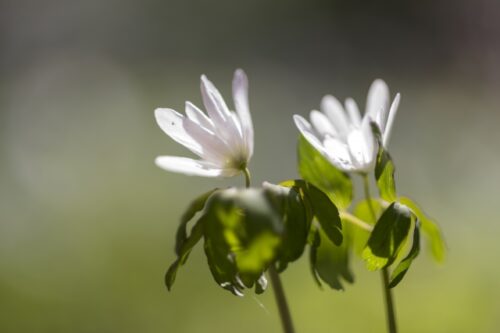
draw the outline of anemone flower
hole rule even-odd
[[[159,108],[155,110],[156,121],[162,130],[175,141],[184,146],[197,155],[200,159],[172,156],[158,156],[155,161],[156,165],[168,171],[176,172],[191,175],[209,177],[229,177],[237,175],[245,169],[253,153],[253,127],[248,104],[248,80],[243,70],[239,69],[235,71],[232,84],[233,96],[236,112],[230,110],[218,90],[205,75],[201,75],[201,91],[203,102],[207,112],[206,114],[192,103],[188,101],[185,105],[185,116],[170,108]]]
[[[355,101],[349,97],[345,103],[345,109],[335,97],[328,95],[323,98],[321,104],[321,112],[316,110],[310,112],[310,123],[299,115],[294,115],[294,121],[298,129],[308,142],[335,166],[343,171],[366,173],[373,169],[378,148],[370,123],[376,123],[382,135],[382,145],[387,146],[395,116],[399,105],[400,97],[398,92],[389,109],[389,90],[384,80],[376,79],[369,89],[364,117],[362,117]]]

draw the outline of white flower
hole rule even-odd
[[[232,86],[236,112],[230,111],[218,90],[203,74],[201,78],[201,91],[203,100],[208,116],[188,100],[185,107],[186,116],[167,108],[159,108],[155,110],[156,121],[162,130],[175,141],[183,145],[201,158],[198,160],[184,157],[168,156],[158,156],[154,162],[160,167],[166,170],[191,175],[210,177],[228,177],[233,176],[245,169],[253,153],[253,127],[248,104],[248,80],[243,70],[239,69],[235,71]]]
[[[361,117],[359,109],[355,101],[349,97],[345,103],[345,109],[335,97],[328,95],[323,98],[321,104],[321,112],[314,110],[310,112],[310,122],[298,115],[294,115],[294,121],[298,129],[308,142],[335,166],[340,169],[347,172],[369,172],[374,166],[378,148],[370,123],[375,122],[379,128],[382,135],[382,144],[387,146],[395,116],[399,105],[400,97],[398,92],[389,109],[389,90],[384,80],[376,79],[371,86],[368,94],[365,115]]]

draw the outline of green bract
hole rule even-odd
[[[263,292],[267,284],[264,274],[270,265],[276,265],[279,272],[285,270],[288,264],[301,256],[307,243],[313,217],[316,216],[332,241],[338,244],[342,242],[340,219],[336,207],[325,194],[312,185],[303,181],[291,182],[288,187],[267,183],[260,189],[215,189],[196,198],[183,215],[177,234],[176,250],[177,258],[166,273],[166,283],[169,291],[173,285],[178,268],[185,263],[192,248],[203,238],[205,252],[211,273],[218,284],[236,295],[242,295],[244,289],[254,287],[257,293]],[[201,215],[188,233],[187,226],[197,213]]]

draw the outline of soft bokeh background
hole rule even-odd
[[[214,186],[242,185],[243,179],[221,181],[187,177],[163,172],[152,164],[156,154],[188,154],[159,130],[152,117],[155,106],[167,106],[182,110],[186,98],[200,105],[199,74],[206,73],[230,100],[230,82],[234,68],[244,67],[250,79],[250,99],[256,134],[256,152],[251,164],[255,182],[296,177],[295,148],[297,134],[290,117],[318,107],[321,96],[330,92],[342,99],[351,96],[364,106],[367,89],[374,78],[384,77],[393,91],[403,95],[391,143],[399,190],[416,198],[443,227],[450,250],[446,264],[437,266],[425,252],[415,263],[406,279],[395,291],[401,332],[498,332],[500,328],[500,269],[498,264],[500,135],[500,15],[498,1],[401,1],[323,0],[301,1],[101,0],[73,1],[0,0],[0,332],[279,332],[279,322],[271,291],[257,298],[251,293],[239,299],[220,289],[212,280],[199,247],[179,274],[173,292],[167,294],[162,275],[173,258],[174,232],[183,209],[192,197]],[[282,274],[298,332],[385,332],[379,274],[366,272],[359,260],[355,265],[357,282],[343,293],[318,289],[309,274],[305,257]]]

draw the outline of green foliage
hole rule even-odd
[[[446,255],[446,246],[441,232],[436,222],[427,216],[423,211],[415,202],[410,199],[406,197],[401,197],[400,202],[408,206],[417,217],[421,224],[421,228],[428,240],[430,249],[431,252],[436,261],[441,262],[443,261]]]
[[[349,247],[348,242],[344,241],[341,245],[338,246],[329,241],[323,230],[317,230],[315,237],[315,243],[311,247],[311,251],[315,254],[311,258],[311,267],[318,282],[319,281],[318,277],[332,288],[338,290],[344,290],[342,281],[353,283],[355,279],[349,266]]]
[[[182,216],[181,221],[176,236],[175,251],[177,255],[177,258],[167,271],[165,278],[165,282],[168,289],[170,291],[175,280],[178,268],[185,263],[192,249],[203,236],[203,226],[199,221],[194,225],[189,236],[188,237],[187,226],[188,222],[199,212],[203,209],[207,200],[217,189],[213,189],[197,197],[188,207]]]
[[[383,147],[380,143],[378,152],[375,170],[375,176],[377,185],[381,198],[389,202],[394,202],[397,198],[394,176],[395,168],[390,155]]]
[[[391,265],[397,257],[410,230],[411,222],[412,218],[410,210],[405,206],[395,202],[387,208],[377,222],[369,238],[366,246],[362,254],[363,259],[366,261],[366,265],[369,270],[377,270]]]
[[[204,215],[206,219],[204,225],[205,253],[206,253],[210,269],[215,280],[219,285],[237,295],[241,295],[244,288],[251,288],[257,283],[256,291],[261,292],[266,283],[262,283],[263,274],[274,260],[283,230],[283,226],[263,190],[251,189],[238,190],[233,188],[217,192],[210,198]]]
[[[312,211],[313,216],[317,219],[323,230],[330,240],[337,245],[341,244],[343,239],[341,222],[338,209],[328,196],[319,189],[310,183],[303,180],[291,180],[280,183],[284,186],[295,188],[301,195],[306,206],[310,206]]]
[[[412,246],[408,254],[396,267],[392,273],[390,279],[389,287],[393,288],[400,283],[410,267],[413,261],[418,255],[420,251],[420,240],[419,221],[415,221],[415,227],[413,233],[413,241]]]
[[[301,134],[298,144],[298,166],[299,172],[303,179],[317,187],[322,191],[341,209],[347,208],[351,203],[353,196],[353,187],[351,179],[348,174],[337,169],[317,151],[314,147],[309,144],[305,138]]]
[[[297,260],[303,253],[307,240],[312,219],[312,215],[309,208],[303,200],[298,189],[293,187],[287,187],[276,185],[269,183],[264,183],[264,187],[267,198],[271,203],[274,209],[279,215],[284,226],[284,232],[281,238],[281,242],[276,262],[279,273],[287,268],[288,263]]]

